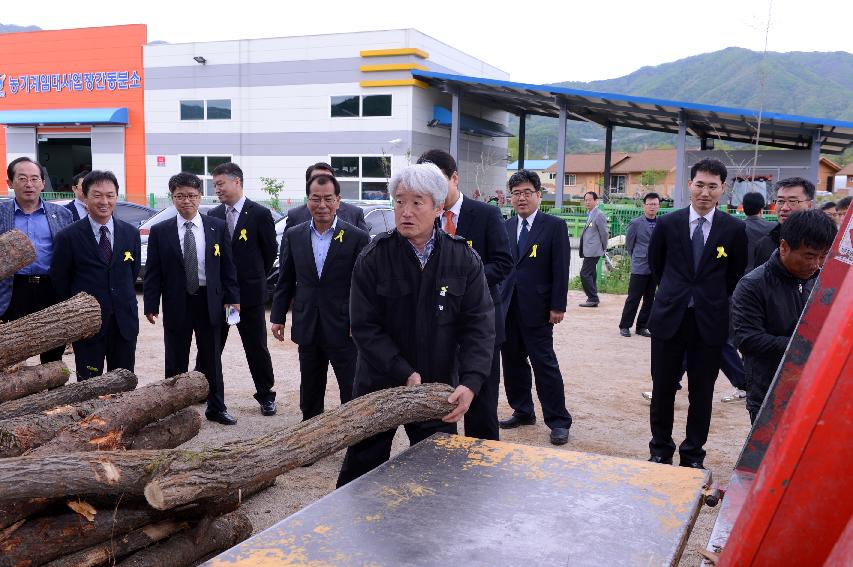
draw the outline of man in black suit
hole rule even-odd
[[[659,286],[650,317],[651,345],[651,369],[653,385],[650,415],[652,438],[649,444],[652,462],[671,464],[675,448],[672,435],[675,396],[686,355],[689,396],[689,406],[685,439],[679,448],[681,466],[703,468],[705,453],[703,446],[706,442],[710,423],[714,383],[719,373],[723,349],[729,333],[729,301],[737,283],[743,274],[747,260],[747,240],[744,223],[728,214],[715,209],[724,192],[727,170],[720,161],[705,158],[691,168],[689,185],[692,203],[687,207],[659,218],[649,246],[649,260],[653,275]]]
[[[207,419],[226,425],[233,425],[237,421],[226,411],[221,360],[221,327],[225,322],[225,311],[230,308],[239,311],[239,289],[232,257],[232,248],[225,221],[198,213],[202,190],[202,181],[194,174],[180,173],[169,179],[169,190],[178,213],[177,217],[154,225],[149,236],[144,286],[144,312],[151,325],[156,322],[162,296],[165,351],[165,373],[168,377],[188,371],[191,339],[195,333],[198,355],[196,369],[206,375],[210,387],[206,415]]]
[[[368,233],[340,219],[335,214],[340,202],[340,185],[332,175],[318,174],[307,183],[308,208],[313,220],[298,225],[286,232],[283,238],[280,272],[270,316],[274,337],[283,342],[286,315],[292,305],[291,339],[298,345],[301,377],[300,388],[300,407],[305,421],[323,412],[328,369],[330,361],[337,377],[342,405],[352,399],[357,351],[350,333],[349,306],[351,278],[356,258],[369,241]]]
[[[508,186],[512,205],[517,214],[505,223],[514,261],[514,268],[502,286],[503,304],[508,306],[506,321],[506,339],[501,349],[506,395],[513,412],[512,416],[500,422],[501,428],[513,428],[523,425],[532,425],[536,421],[532,396],[531,364],[546,425],[551,429],[550,442],[558,446],[567,443],[572,418],[566,408],[563,380],[553,346],[553,326],[562,322],[566,308],[569,275],[570,243],[565,222],[538,209],[541,199],[541,183],[537,173],[520,169],[509,179]]]
[[[466,436],[484,439],[499,440],[499,431],[497,411],[500,380],[500,346],[504,340],[504,308],[501,302],[499,286],[512,270],[513,262],[509,247],[509,243],[499,208],[464,196],[458,189],[459,178],[455,159],[445,151],[433,149],[420,156],[417,163],[434,163],[448,179],[448,191],[441,218],[442,229],[448,234],[462,237],[480,255],[490,293],[495,306],[495,342],[491,370],[464,417],[465,431]]]
[[[135,283],[140,267],[140,236],[137,228],[112,216],[118,195],[118,181],[112,172],[95,170],[86,175],[82,181],[82,192],[86,201],[88,215],[57,233],[50,273],[56,292],[64,300],[79,292],[85,292],[95,297],[101,306],[102,319],[99,332],[93,337],[73,343],[77,379],[82,380],[103,374],[105,358],[107,371],[122,367],[133,372],[135,364],[135,351],[139,327]]]
[[[83,191],[83,180],[88,172],[83,172],[79,173],[72,178],[72,188],[75,198],[64,206],[71,212],[73,222],[75,222],[86,217],[87,213],[86,206],[86,197]]]
[[[746,270],[746,274],[755,268],[755,248],[758,242],[770,233],[775,228],[774,224],[762,218],[763,210],[766,203],[762,194],[758,192],[749,192],[744,194],[742,200],[743,210],[746,217],[744,220],[746,227],[746,231],[748,242],[748,260]]]
[[[217,166],[212,172],[214,186],[221,205],[210,211],[208,215],[225,221],[231,243],[241,298],[240,320],[237,325],[251,375],[256,388],[255,398],[260,405],[262,415],[271,416],[276,413],[273,366],[267,344],[267,335],[265,311],[266,289],[266,277],[276,258],[277,246],[274,224],[270,210],[246,198],[243,187],[243,171],[237,164],[229,162]],[[231,325],[223,325],[220,348],[224,349]]]
[[[364,213],[361,207],[341,201],[338,209],[336,213],[337,217],[366,232],[370,231],[364,217]],[[311,220],[311,214],[306,205],[302,205],[288,211],[284,232],[297,225]],[[335,175],[331,165],[323,162],[318,162],[308,167],[305,175],[307,184],[315,176],[321,174]]]

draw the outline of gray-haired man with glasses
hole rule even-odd
[[[790,177],[777,182],[774,188],[776,195],[775,204],[778,223],[767,235],[756,243],[754,250],[754,262],[753,267],[757,267],[768,261],[773,252],[779,248],[781,227],[792,214],[801,210],[807,210],[813,208],[816,191],[814,184],[808,180],[800,177]]]

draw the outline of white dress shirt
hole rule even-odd
[[[535,218],[538,213],[538,208],[527,217],[528,231],[532,230],[532,226]],[[516,236],[516,243],[517,243],[522,229],[523,219],[519,217]]]
[[[87,209],[85,204],[75,198],[72,202],[73,202],[78,214],[79,218],[81,219],[86,217],[88,213]]]
[[[692,235],[698,223],[698,220],[701,215],[694,209],[692,203],[689,207],[689,230],[688,239],[692,239]],[[713,209],[703,217],[707,219],[702,228],[704,244],[707,242],[710,232],[713,219],[716,209]]]
[[[205,255],[205,235],[201,215],[197,212],[194,218],[188,222],[192,223],[192,231],[195,239],[197,256],[198,272],[200,286],[206,286]],[[185,233],[185,223],[188,221],[178,214],[177,219],[177,223],[180,249],[183,256],[183,249]]]
[[[106,224],[103,225],[94,220],[91,216],[87,216],[92,230],[94,234],[96,242],[100,245],[100,230],[102,226],[107,226],[107,237],[111,247],[114,249],[114,226],[113,217],[111,216]]]
[[[464,196],[460,190],[459,197],[454,204],[449,210],[453,215],[453,221],[458,231],[459,215],[460,217],[461,206]],[[442,229],[446,231],[447,218],[443,215],[445,211],[443,211],[441,217],[441,223]]]
[[[242,196],[233,206],[226,205],[226,213],[228,208],[233,208],[236,212],[238,216],[242,211],[242,207],[243,208],[246,200],[246,196]]]

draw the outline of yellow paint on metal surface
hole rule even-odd
[[[435,490],[425,486],[420,485],[416,483],[411,482],[398,487],[384,487],[381,492],[381,496],[385,499],[386,506],[394,508],[415,498],[419,498],[429,496],[436,494]]]
[[[425,83],[415,79],[399,79],[395,80],[376,80],[360,81],[359,85],[364,88],[375,87],[390,87],[413,86],[425,89],[429,86]]]
[[[412,63],[402,63],[398,64],[388,64],[366,65],[360,66],[360,72],[373,72],[396,71],[405,71],[414,70],[429,71],[429,68],[423,65]]]
[[[328,551],[327,559],[312,559],[308,556],[310,544],[315,540],[313,534],[325,536],[332,531],[332,526],[318,525],[311,533],[300,536],[290,533],[284,533],[278,532],[276,539],[266,539],[250,540],[243,543],[239,554],[235,557],[221,557],[212,559],[208,565],[212,567],[238,566],[244,567],[287,566],[314,567],[332,567],[342,565],[358,564],[373,567],[382,567],[375,563],[361,563],[351,556],[336,550],[319,548],[324,551]]]
[[[429,58],[429,54],[422,50],[415,48],[398,48],[394,49],[384,49],[364,50],[360,51],[360,57],[367,57],[392,56],[411,55],[424,59]]]

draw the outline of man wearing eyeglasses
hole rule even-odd
[[[239,311],[240,292],[232,259],[232,248],[225,221],[198,213],[202,192],[202,182],[196,175],[181,173],[170,177],[169,190],[178,213],[177,217],[155,224],[150,231],[143,290],[145,315],[150,324],[156,323],[162,297],[165,352],[165,376],[170,377],[188,371],[191,340],[194,333],[198,352],[195,369],[205,374],[209,384],[206,418],[224,425],[233,425],[237,421],[228,412],[225,404],[220,345],[226,310],[232,308]]]
[[[352,400],[357,351],[350,332],[349,300],[352,274],[356,259],[369,240],[368,233],[338,218],[336,213],[340,204],[340,184],[333,176],[321,173],[313,177],[306,183],[307,205],[312,220],[297,225],[285,232],[281,246],[280,273],[275,292],[270,317],[274,338],[284,341],[284,326],[287,312],[292,309],[291,338],[298,346],[300,370],[300,407],[304,421],[323,413],[329,363],[333,367],[338,384],[341,404]]]
[[[536,424],[531,388],[534,377],[545,423],[550,429],[550,442],[558,446],[567,443],[572,420],[565,403],[564,383],[553,346],[553,326],[562,322],[566,309],[569,274],[570,244],[565,221],[539,210],[541,199],[541,183],[537,173],[521,169],[511,176],[508,185],[512,205],[517,215],[505,222],[513,259],[513,268],[502,287],[502,303],[507,306],[505,341],[501,348],[506,396],[514,414],[499,423],[503,429]]]
[[[756,243],[754,250],[754,263],[753,267],[757,267],[767,262],[774,251],[779,248],[780,243],[781,225],[795,212],[813,208],[816,191],[814,184],[808,180],[800,177],[792,177],[778,181],[774,188],[776,194],[775,203],[778,222],[774,228],[763,238]]]
[[[17,271],[13,276],[0,281],[0,321],[9,321],[20,318],[55,304],[59,299],[53,287],[49,273],[54,250],[55,238],[59,231],[72,222],[71,213],[64,207],[43,201],[40,196],[44,188],[43,167],[28,157],[14,159],[7,167],[7,184],[14,192],[15,198],[0,204],[0,235],[16,228],[27,236],[35,247],[36,257],[34,262]],[[42,363],[61,360],[65,345],[41,354],[40,358]]]

